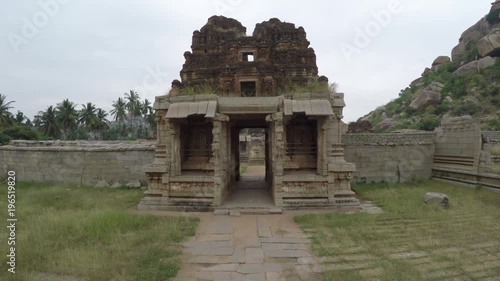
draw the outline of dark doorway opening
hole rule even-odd
[[[231,186],[231,192],[225,201],[223,206],[227,208],[270,208],[274,206],[273,196],[271,190],[271,174],[269,146],[270,145],[269,130],[265,121],[265,116],[231,116],[232,120],[231,137],[232,143],[231,147],[233,174],[233,178]],[[245,117],[249,118],[253,117],[257,119],[249,120],[237,120]]]
[[[248,81],[244,82],[240,82],[242,96],[247,97],[255,97],[256,95],[256,82],[254,81]]]

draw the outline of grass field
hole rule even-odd
[[[492,169],[494,173],[500,174],[500,164],[493,164],[493,168]]]
[[[313,250],[320,258],[326,271],[324,274],[325,280],[452,280],[500,280],[500,194],[484,190],[463,188],[437,182],[425,182],[405,185],[390,185],[384,184],[355,187],[356,191],[364,198],[372,200],[385,211],[381,214],[368,214],[364,213],[346,214],[306,215],[295,218],[302,228],[313,236]],[[430,191],[446,193],[450,198],[451,208],[445,209],[425,205],[422,200],[424,193]]]
[[[248,165],[244,164],[240,165],[240,175],[241,175],[245,174],[248,168]]]
[[[23,280],[72,281],[89,280],[93,281],[126,280],[167,280],[175,275],[180,266],[181,242],[188,236],[194,235],[197,224],[197,219],[182,218],[158,217],[132,214],[128,209],[139,202],[143,192],[139,190],[120,190],[32,185],[26,184],[18,185],[17,194],[16,256],[17,260],[15,275],[7,272],[7,256],[8,252],[6,222],[7,211],[6,200],[6,186],[3,182],[0,193],[0,220],[5,225],[0,232],[0,280]]]

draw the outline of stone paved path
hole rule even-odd
[[[216,216],[212,214],[200,214],[201,219],[196,236],[184,243],[183,256],[183,265],[174,281],[193,281],[212,280],[223,281],[228,280],[241,281],[310,281],[321,280],[321,267],[311,251],[309,239],[294,222],[292,215],[276,215],[258,216],[254,215],[242,216]]]

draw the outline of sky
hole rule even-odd
[[[203,27],[211,15],[222,15],[239,20],[247,29],[247,35],[251,35],[256,24],[274,17],[304,27],[311,45],[315,50],[320,74],[328,77],[330,81],[338,83],[340,91],[345,93],[346,107],[344,111],[344,122],[353,121],[393,99],[428,67],[438,55],[451,55],[451,50],[457,44],[461,33],[488,13],[492,0],[341,0],[318,1],[286,0],[191,0],[177,1],[155,0],[26,0],[22,1],[2,1],[0,12],[0,93],[6,95],[8,101],[15,101],[13,112],[21,111],[31,118],[39,111],[67,99],[76,103],[80,109],[82,103],[91,102],[106,110],[111,110],[112,102],[131,89],[137,90],[142,98],[153,99],[169,90],[172,80],[180,78],[179,73],[184,62],[183,52],[190,50],[192,32]]]

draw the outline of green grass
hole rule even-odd
[[[437,182],[426,182],[404,185],[393,185],[381,184],[355,187],[356,191],[364,198],[372,200],[384,209],[383,214],[368,214],[364,213],[346,214],[305,215],[296,218],[302,229],[312,234],[314,252],[321,258],[326,270],[324,274],[325,280],[446,280],[450,277],[459,277],[463,279],[448,279],[451,280],[478,280],[483,277],[500,276],[500,195],[486,190],[463,188]],[[442,192],[449,196],[451,204],[449,209],[425,205],[422,201],[424,193],[429,191]]]
[[[160,217],[134,214],[128,209],[137,203],[142,195],[142,191],[119,189],[120,190],[50,186],[41,186],[33,184],[19,184],[17,190],[17,262],[15,275],[7,273],[7,234],[5,230],[0,231],[0,264],[1,262],[0,280],[59,280],[56,276],[63,276],[63,280],[77,281],[82,280],[166,280],[175,276],[180,266],[181,242],[187,237],[195,234],[197,220],[188,218]],[[0,220],[6,224],[6,184],[0,184]]]
[[[240,166],[240,175],[241,175],[245,174],[246,170],[247,172],[248,166],[245,164],[241,165]]]
[[[500,174],[500,164],[493,164],[492,171],[497,174]]]

